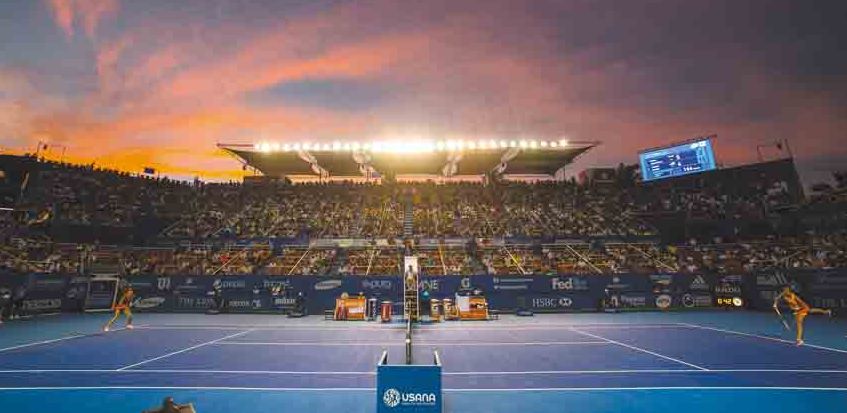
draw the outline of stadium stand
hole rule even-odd
[[[395,245],[408,232],[425,275],[489,273],[494,275],[631,272],[637,273],[706,271],[727,274],[773,268],[829,268],[847,265],[843,190],[832,188],[805,201],[791,160],[758,164],[643,185],[506,182],[484,185],[480,183],[408,183],[366,184],[348,182],[299,184],[271,183],[265,185],[188,183],[22,157],[2,156],[3,197],[16,211],[2,215],[0,258],[2,267],[22,272],[62,273],[223,275],[228,274],[309,275],[372,275],[400,273],[402,253]],[[309,245],[320,239],[337,241],[321,247]],[[274,246],[273,239],[288,240],[284,247]],[[345,244],[343,240],[371,240],[361,244]],[[461,243],[444,243],[457,238]]]

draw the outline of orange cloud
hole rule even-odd
[[[93,38],[100,23],[104,18],[115,14],[119,7],[118,0],[48,0],[48,6],[52,14],[56,25],[60,27],[68,38],[73,37],[75,30],[75,22],[81,24],[84,31],[89,38]]]
[[[74,32],[74,17],[73,0],[50,0],[49,4],[56,24],[64,31],[67,37],[72,37]]]
[[[564,14],[553,1],[549,13],[494,0],[481,10],[477,4],[434,0],[421,4],[377,0],[369,3],[338,3],[280,12],[277,18],[253,19],[204,15],[205,1],[172,8],[172,2],[158,3],[142,16],[128,16],[114,36],[93,43],[94,50],[77,51],[80,60],[90,59],[91,73],[68,75],[67,83],[32,82],[27,88],[0,92],[0,126],[33,142],[44,136],[68,146],[67,157],[134,171],[148,165],[169,173],[210,177],[239,176],[240,166],[214,148],[216,141],[367,139],[392,132],[454,137],[499,136],[604,141],[606,145],[579,160],[578,167],[633,161],[639,149],[702,134],[719,133],[718,156],[729,164],[753,160],[756,142],[774,136],[797,138],[796,153],[811,156],[844,150],[837,143],[846,127],[838,105],[828,101],[825,92],[804,90],[803,85],[774,76],[754,76],[772,72],[745,50],[716,50],[713,61],[659,53],[667,36],[653,36],[648,49],[629,44],[638,31],[615,38],[615,16],[601,21],[602,36],[580,36],[595,26],[576,16],[595,7],[588,3]],[[55,24],[70,38],[77,29],[93,37],[101,23],[120,8],[117,0],[48,0]],[[373,106],[347,108],[317,104],[296,94],[272,101],[288,84],[308,84],[301,93],[312,93],[311,85],[334,88],[328,99],[347,93],[346,84],[373,86],[381,91]],[[694,82],[706,66],[712,71],[725,70],[727,75]],[[272,96],[268,103],[254,104],[257,94]],[[663,25],[650,24],[650,30],[661,32]]]

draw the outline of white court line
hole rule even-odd
[[[288,327],[284,326],[274,327],[248,326],[159,326],[151,325],[135,328],[150,330],[240,330],[247,328],[256,331],[359,331],[363,330],[386,331],[400,331],[405,329],[405,325],[396,324],[392,326],[379,327],[369,326],[355,327],[351,326],[345,327]]]
[[[78,334],[80,335],[73,335],[60,338],[35,342],[13,346],[0,349],[0,353],[1,352],[23,348],[52,343],[68,340],[76,338],[86,337],[86,335]]]
[[[831,387],[832,388],[809,387],[769,387],[761,386],[741,387],[737,386],[717,387],[685,386],[678,387],[610,387],[606,388],[598,387],[564,388],[508,388],[500,389],[496,388],[478,389],[463,389],[459,388],[453,389],[442,389],[443,392],[469,393],[478,392],[544,392],[595,391],[635,391],[678,390],[735,390],[752,391],[769,390],[792,391],[847,391],[847,388]]]
[[[111,374],[144,373],[153,373],[158,374],[167,373],[180,374],[184,373],[199,374],[230,374],[261,375],[263,374],[272,375],[367,375],[371,376],[376,375],[375,371],[278,371],[271,370],[267,371],[222,370],[195,370],[173,369],[139,369],[133,370],[101,369],[41,369],[39,370],[0,370],[0,374],[32,374],[55,373],[107,373]]]
[[[701,373],[712,372],[711,370],[707,371],[702,370],[688,369],[671,370],[665,369],[645,369],[643,370],[579,370],[567,371],[569,370],[559,371],[554,370],[546,371],[493,371],[489,372],[485,371],[481,372],[442,372],[442,375],[457,376],[471,375],[473,376],[526,375],[579,375],[602,374],[641,374],[672,373]]]
[[[741,387],[737,386],[715,387],[682,386],[678,387],[580,387],[564,388],[477,388],[473,389],[455,388],[447,388],[441,391],[446,392],[464,393],[483,392],[561,392],[584,391],[645,391],[668,390],[702,390],[769,391],[777,390],[784,391],[834,391],[845,392],[847,388],[831,387],[827,388],[815,387],[787,387],[781,386],[767,387],[761,386]],[[325,392],[330,391],[340,391],[375,392],[375,388],[294,388],[270,387],[266,388],[256,387],[219,387],[179,386],[90,386],[79,387],[57,386],[55,387],[0,387],[0,391],[43,390],[59,390],[68,391],[91,390],[204,390],[281,392],[290,391],[304,392],[315,391]]]
[[[608,345],[613,343],[606,341],[573,341],[551,342],[496,342],[468,341],[466,342],[414,342],[414,346],[546,346],[569,345]],[[350,346],[395,347],[403,346],[403,343],[392,343],[388,344],[380,342],[261,342],[239,341],[220,341],[212,344],[217,346],[224,345],[281,346]]]
[[[795,369],[712,369],[708,370],[690,369],[624,369],[620,370],[560,370],[538,371],[475,371],[445,372],[441,374],[458,376],[467,375],[557,375],[626,374],[647,374],[688,373],[715,374],[720,373],[793,373],[816,374],[847,374],[847,370]],[[22,369],[20,370],[0,370],[0,374],[31,374],[54,373],[108,373],[113,374],[142,373],[205,374],[260,375],[264,374],[273,375],[375,375],[375,371],[301,371],[251,370],[209,370],[165,369],[145,369],[127,370],[105,369]]]
[[[813,370],[791,369],[710,369],[706,370],[694,369],[634,369],[632,370],[576,370],[570,371],[566,370],[562,371],[553,370],[549,371],[522,371],[478,372],[443,372],[442,375],[555,375],[559,374],[564,375],[617,374],[653,374],[676,373],[709,373],[713,374],[718,373],[805,373],[828,374],[847,374],[847,370]]]
[[[293,387],[289,388],[272,388],[250,387],[220,387],[198,386],[98,386],[84,386],[80,387],[60,386],[54,387],[1,387],[0,391],[31,390],[62,390],[66,391],[71,390],[216,390],[239,391],[319,391],[323,392],[330,391],[361,391],[374,392],[375,388],[297,388]]]
[[[461,331],[472,330],[497,330],[501,331],[522,330],[546,330],[576,328],[587,328],[592,329],[605,328],[638,329],[688,327],[688,325],[681,323],[655,324],[638,324],[600,323],[598,324],[557,324],[535,325],[515,325],[505,324],[482,326],[484,325],[433,325],[417,326],[416,330],[435,331],[442,331],[457,330]],[[277,330],[306,331],[316,330],[321,331],[358,331],[365,330],[388,331],[400,330],[405,325],[395,324],[376,324],[352,323],[346,326],[287,326],[283,325],[275,326],[223,325],[200,326],[194,325],[148,325],[135,328],[155,330],[239,330],[248,328],[259,331],[266,330],[273,331]]]
[[[221,341],[246,334],[251,332],[254,330],[247,330],[237,333],[233,334],[214,340],[209,341],[202,343],[180,350],[176,351],[160,356],[122,367],[116,370],[121,371],[135,367],[154,361],[158,360],[178,354],[186,352]]]
[[[53,343],[78,338],[98,336],[104,334],[108,334],[101,332],[95,332],[97,333],[83,334],[75,334],[68,336],[55,339],[46,340],[28,343],[4,348],[0,348],[0,352],[35,346]],[[115,332],[119,331],[126,330],[126,327],[114,328],[111,332]]]
[[[726,333],[752,337],[789,344],[796,345],[794,341],[760,335],[729,330],[693,324],[683,323],[688,327],[716,331]],[[847,353],[847,350],[839,349],[806,343],[802,347],[808,347],[842,353]]]
[[[641,348],[620,342],[603,337],[590,333],[584,332],[576,329],[572,329],[572,331],[591,337],[598,339],[609,341],[611,343],[615,344],[634,350],[642,352],[671,361],[672,361],[698,369],[707,371],[709,369],[690,363],[654,352]]]

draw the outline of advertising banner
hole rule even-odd
[[[377,413],[399,413],[404,412],[427,413],[438,413],[442,412],[441,371],[441,366],[411,365],[378,365],[377,370]]]
[[[643,309],[697,308],[716,307],[770,309],[773,299],[784,285],[791,285],[811,306],[838,309],[847,308],[847,270],[823,270],[787,271],[775,270],[742,275],[678,274],[522,275],[421,276],[418,281],[420,291],[428,290],[433,298],[448,298],[463,290],[479,290],[487,297],[491,309],[503,311],[526,309],[543,312],[590,311],[598,309],[602,300],[613,300],[620,308]],[[249,275],[231,276],[138,275],[123,279],[136,291],[135,308],[140,311],[168,311],[203,312],[221,305],[221,312],[287,312],[293,308],[296,298],[301,294],[309,314],[320,314],[325,310],[334,308],[335,301],[342,293],[398,302],[402,300],[403,279],[399,276],[338,277]],[[114,296],[115,280],[94,280],[89,287],[89,277],[54,274],[30,274],[0,273],[0,288],[22,293],[26,310],[33,313],[81,310],[88,296],[89,308],[108,308]]]

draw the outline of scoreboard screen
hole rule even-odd
[[[716,169],[716,164],[710,138],[704,139],[664,148],[645,151],[639,154],[643,182],[697,173]]]

